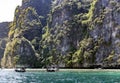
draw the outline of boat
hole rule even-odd
[[[21,68],[17,68],[16,67],[15,72],[26,72],[25,68],[23,67]]]
[[[46,71],[49,72],[54,72],[58,71],[58,67],[54,66],[50,66],[52,67],[47,67]]]
[[[57,69],[51,68],[47,68],[47,72],[55,72],[56,70]]]

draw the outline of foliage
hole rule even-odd
[[[115,51],[113,49],[108,56],[108,57],[104,59],[105,64],[106,63],[110,63],[113,62],[114,54],[115,56]]]
[[[106,42],[104,37],[101,37],[106,33],[103,30],[103,34],[99,34],[102,30],[99,31],[99,27],[103,28],[104,21],[108,21],[110,20],[105,19],[106,15],[108,15],[110,11],[109,7],[104,7],[104,5],[101,6],[102,3],[99,3],[99,0],[53,0],[51,10],[49,14],[48,13],[48,18],[44,15],[37,15],[39,14],[48,11],[48,9],[40,12],[36,11],[40,8],[36,9],[31,6],[23,8],[22,10],[22,8],[18,6],[15,11],[15,15],[14,20],[10,25],[9,37],[9,41],[6,47],[7,47],[5,51],[3,59],[7,58],[10,54],[12,56],[11,60],[15,60],[13,64],[16,64],[21,57],[18,57],[18,56],[17,52],[21,44],[25,41],[26,41],[28,46],[30,45],[33,52],[34,51],[35,52],[37,56],[37,60],[35,64],[34,65],[41,67],[45,67],[48,65],[56,64],[59,65],[61,64],[65,66],[70,68],[75,67],[88,67],[95,64],[97,55],[99,49],[102,49],[102,45],[108,47],[115,43],[113,42],[115,41],[110,41]],[[114,60],[115,51],[112,49],[115,49],[113,45],[110,50],[111,52],[107,51],[107,55],[103,57],[106,58],[102,61],[107,63],[111,62],[111,64]],[[109,2],[111,9],[113,8],[115,12],[119,13],[120,9],[118,5],[119,4],[114,1],[110,0]],[[119,34],[115,33],[115,38],[119,39]],[[117,23],[113,22],[113,26],[117,26]],[[109,35],[112,36],[112,31],[111,33],[110,29],[108,30],[111,34]],[[26,3],[30,0],[28,0],[22,2]],[[113,16],[116,14],[112,13],[110,14]],[[115,44],[119,46],[119,42]],[[30,63],[32,63],[32,60],[30,60]],[[23,61],[24,64],[27,61]],[[97,28],[98,30],[99,33],[97,33]],[[24,60],[26,59],[28,58],[24,58]],[[112,16],[111,19],[113,19]],[[95,35],[98,34],[97,36]]]
[[[95,7],[95,6],[98,1],[99,0],[93,0],[93,2],[92,2],[88,13],[82,16],[82,18],[85,20],[82,20],[82,23],[84,26],[92,24],[91,23],[93,18]],[[92,29],[94,27],[89,27],[89,29]]]
[[[13,57],[14,61],[13,63],[15,66],[18,62],[20,58],[19,56],[21,55],[17,55]]]

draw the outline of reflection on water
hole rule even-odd
[[[0,71],[0,83],[120,83],[120,72],[112,72],[108,71],[110,72],[101,71],[103,72],[99,71],[100,72],[96,71],[98,72],[79,72],[81,71],[77,72],[23,72],[25,73],[18,72],[14,72],[14,70],[10,69],[12,70],[3,69],[1,70]]]

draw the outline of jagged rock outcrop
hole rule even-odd
[[[2,59],[2,58],[4,54],[4,52],[8,38],[9,26],[10,22],[2,22],[4,23],[0,23],[0,59]],[[0,60],[0,61],[1,61],[2,60]]]
[[[47,54],[50,56],[50,59],[54,61],[58,61],[56,56],[60,56],[64,57],[62,60],[66,67],[91,67],[93,68],[97,66],[108,67],[114,67],[117,65],[119,66],[119,40],[119,25],[120,27],[119,14],[120,2],[117,0],[90,0],[86,1],[80,0],[56,0],[53,2],[53,6],[51,16],[49,20],[49,25],[50,29],[49,32],[47,28],[46,32],[47,32],[44,36],[48,34],[47,38],[48,51],[50,48],[50,53]],[[47,59],[50,61],[49,58]],[[51,56],[51,54],[52,55],[52,59]],[[61,59],[60,62],[62,62]]]
[[[25,64],[34,67],[39,67],[35,65],[47,66],[45,65],[57,64],[63,67],[78,67],[97,68],[95,67],[111,68],[120,67],[120,33],[120,1],[118,0],[52,0],[23,0],[21,8],[20,6],[16,8],[14,21],[12,22],[10,26],[9,37],[9,41],[5,50],[3,60],[2,62],[4,67],[12,67],[16,65],[14,64]],[[36,63],[33,61],[37,59],[41,60],[40,61]],[[34,58],[34,60],[30,60],[33,58]],[[39,54],[39,56],[35,56]]]
[[[36,10],[37,14],[41,17],[38,18],[41,18],[41,22],[43,26],[45,26],[47,22],[47,18],[51,8],[51,4],[52,0],[23,0],[22,3],[22,8],[32,7]]]
[[[120,35],[119,32],[119,28],[120,24],[118,19],[119,17],[119,13],[118,11],[120,6],[120,2],[117,0],[94,0],[92,3],[91,7],[86,15],[84,15],[87,19],[82,20],[82,22],[88,29],[87,34],[88,32],[89,37],[85,38],[84,40],[80,41],[80,46],[79,50],[75,53],[79,58],[82,58],[80,62],[82,66],[87,67],[93,66],[97,67],[94,65],[99,65],[99,67],[108,68],[115,68],[116,66],[118,67],[120,63],[119,62],[119,37],[116,37]]]
[[[119,21],[120,15],[119,11],[120,7],[120,3],[119,0],[98,0],[95,5],[96,9],[94,11],[94,15],[93,19],[94,23],[93,21],[94,26],[93,30],[90,31],[90,33],[91,37],[95,40],[98,40],[100,38],[102,39],[101,44],[95,55],[95,61],[97,64],[101,64],[106,67],[107,66],[109,66],[120,65],[120,50],[119,52],[120,48],[119,46],[120,40],[119,35],[120,35],[119,31],[120,23],[120,19]]]
[[[43,26],[46,24],[46,20],[48,12],[49,12],[50,4],[51,0],[48,0],[48,2],[44,2],[43,0],[23,0],[22,6],[18,6],[15,11],[14,21],[10,24],[10,30],[8,36],[9,36],[9,40],[6,47],[2,61],[1,65],[4,67],[8,68],[15,67],[15,65],[26,65],[30,67],[37,67],[40,65],[36,65],[37,63],[38,58],[39,42],[41,39]],[[45,17],[46,18],[39,18],[41,17]],[[42,19],[42,23],[41,23],[40,19],[41,20]]]
[[[15,67],[16,63],[18,65],[24,65],[28,67],[34,67],[35,65],[36,60],[37,62],[37,57],[36,57],[34,48],[30,42],[31,41],[26,40],[28,39],[22,38],[14,38],[13,41],[7,43],[6,47],[7,47],[5,50],[4,56],[2,60],[3,60],[1,66],[6,68],[10,68]]]
[[[52,5],[52,10],[51,14],[49,18],[49,23],[48,28],[49,26],[49,31],[46,31],[45,35],[43,35],[43,43],[46,42],[48,42],[43,45],[44,50],[45,52],[47,48],[50,49],[48,53],[48,56],[53,58],[52,59],[53,63],[58,64],[62,62],[62,61],[63,60],[63,64],[65,61],[65,66],[68,67],[72,67],[72,57],[74,53],[79,47],[79,42],[86,36],[87,28],[88,27],[84,27],[83,29],[83,25],[81,23],[80,19],[82,16],[83,15],[89,11],[89,6],[90,0],[89,2],[85,2],[80,0],[55,0]],[[88,6],[88,7],[84,5],[81,4],[87,4]],[[62,60],[58,57],[62,57],[63,58]],[[48,34],[48,36],[44,36],[47,34]],[[47,45],[47,47],[45,46]]]

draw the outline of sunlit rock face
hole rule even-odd
[[[50,30],[49,29],[49,34],[45,42],[47,41],[46,45],[48,45],[49,52],[53,55],[53,60],[55,59],[55,62],[52,63],[59,63],[63,62],[62,64],[66,66],[67,67],[75,67],[72,64],[72,56],[74,56],[74,53],[78,50],[80,45],[79,46],[80,41],[82,41],[85,36],[87,29],[87,27],[82,28],[81,22],[79,18],[81,18],[81,16],[87,13],[88,13],[90,6],[89,7],[90,2],[87,3],[80,0],[56,0],[52,2],[52,7],[49,19],[48,26]],[[58,60],[60,59],[55,57],[65,57],[60,61]],[[82,4],[86,4],[87,6],[82,5]],[[49,56],[49,53],[48,54]],[[50,56],[51,58],[51,55]]]
[[[37,62],[37,58],[35,54],[35,51],[32,45],[27,39],[23,38],[14,38],[12,42],[8,42],[6,46],[8,48],[5,49],[4,56],[2,60],[1,66],[6,68],[10,68],[15,67],[18,65],[20,66],[20,65],[28,67],[34,67],[35,65],[36,60]]]
[[[118,65],[119,65],[119,56],[120,52],[119,41],[120,43],[119,32],[120,22],[119,20],[120,14],[119,12],[120,4],[119,0],[93,0],[86,2],[82,0],[76,0],[77,3],[83,4],[80,7],[78,5],[79,4],[76,5],[75,1],[67,0],[55,0],[53,3],[52,13],[51,15],[52,21],[50,21],[50,26],[51,30],[50,30],[52,35],[51,36],[52,40],[54,38],[56,39],[53,45],[51,45],[52,48],[56,48],[62,55],[67,55],[72,57],[71,60],[71,64],[75,65],[76,66],[80,66],[87,67],[95,65],[99,65],[107,67]],[[89,3],[90,1],[92,4],[90,6],[85,4]],[[74,16],[78,16],[78,19],[76,20]],[[75,22],[76,24],[73,25],[71,24]],[[78,7],[78,10],[74,7]],[[78,12],[75,12],[75,8],[76,10]],[[71,5],[70,7],[68,6]],[[80,19],[79,17],[80,15]]]
[[[2,61],[2,65],[5,67],[12,67],[16,65],[14,64],[24,64],[29,65],[33,67],[37,67],[36,66],[35,60],[39,58],[41,61],[37,63],[37,65],[42,63],[43,67],[47,64],[55,64],[59,65],[59,64],[65,67],[86,67],[90,68],[101,67],[115,67],[120,65],[120,10],[120,1],[118,0],[52,0],[54,1],[48,0],[23,0],[22,5],[21,7],[17,7],[15,11],[15,15],[14,20],[11,24],[10,26],[10,30],[8,36],[9,36],[9,40],[6,47]],[[32,58],[28,58],[28,57],[32,57]],[[33,56],[34,60],[32,60]]]
[[[36,62],[37,64],[37,58],[39,54],[38,55],[39,45],[39,41],[41,40],[42,34],[42,30],[44,26],[45,26],[47,22],[46,23],[47,14],[49,13],[51,5],[51,0],[47,0],[47,2],[43,0],[23,0],[22,2],[22,6],[18,6],[15,11],[15,14],[13,22],[10,25],[10,30],[8,35],[9,37],[9,42],[8,40],[7,45],[4,53],[4,57],[3,57],[1,65],[4,67],[8,68],[15,67],[17,65],[26,65],[32,67],[37,67]]]
[[[51,17],[52,21],[50,22],[49,26],[51,30],[51,37],[52,37],[57,40],[53,43],[56,43],[56,49],[60,51],[59,52],[63,54],[64,55],[65,55],[72,50],[70,49],[72,48],[76,49],[78,45],[78,42],[83,38],[79,37],[83,35],[81,32],[85,29],[79,28],[81,27],[76,25],[78,24],[72,25],[72,21],[73,23],[75,19],[74,18],[75,15],[79,15],[78,14],[87,12],[87,10],[82,8],[80,4],[81,4],[80,0],[73,1],[71,0],[55,0],[54,2],[53,0],[52,6],[52,10]],[[73,8],[70,4],[74,5]],[[54,47],[54,46],[55,45],[51,46]],[[77,3],[79,4],[76,4]]]

